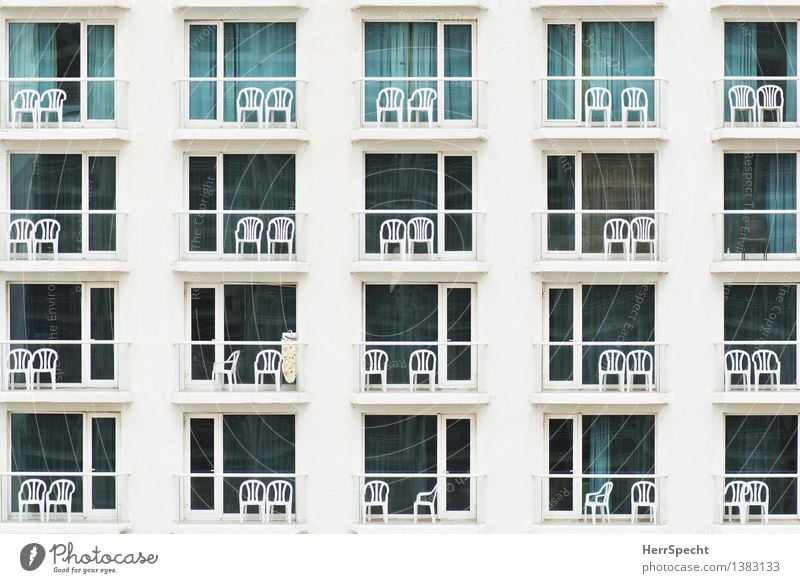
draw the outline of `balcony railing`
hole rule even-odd
[[[800,523],[800,506],[798,506],[798,485],[800,478],[799,473],[772,472],[774,473],[727,473],[714,475],[714,523],[719,524],[794,524]]]
[[[27,522],[122,523],[128,521],[128,474],[115,472],[6,472],[0,473],[0,522]],[[36,494],[35,498],[42,501],[44,505],[34,504],[24,505],[22,513],[19,506],[21,486],[28,480],[38,480],[42,483],[29,483]],[[48,511],[47,502],[56,500],[58,485],[52,486],[57,480],[66,480],[73,485],[65,487],[64,492],[70,494],[62,497],[69,505],[51,506]],[[31,500],[26,487],[22,499],[23,503]]]
[[[59,127],[59,116],[62,128],[127,129],[127,81],[117,78],[59,77],[23,77],[0,79],[0,90],[2,111],[0,118],[2,129],[36,129],[47,130]]]
[[[294,210],[190,210],[176,213],[178,228],[178,252],[181,260],[200,261],[204,260],[227,261],[305,261],[304,232],[307,213]]]
[[[756,128],[798,127],[798,98],[797,89],[799,77],[786,77],[749,76],[745,77],[725,77],[714,81],[715,106],[714,111],[714,127],[718,129],[735,127]]]
[[[302,524],[306,522],[306,475],[294,473],[251,473],[247,472],[231,473],[178,473],[176,477],[178,492],[178,523],[210,523],[290,525]],[[256,485],[252,490],[253,496],[246,495],[249,486],[245,485],[245,500],[249,500],[252,504],[240,507],[240,493],[244,483],[251,480],[264,484],[263,489]],[[268,505],[279,501],[285,501],[289,506],[275,504],[269,512]],[[288,482],[290,488],[278,488],[278,481]],[[263,500],[265,502],[263,516],[257,503]],[[277,483],[271,489],[270,483]]]
[[[665,115],[666,80],[647,76],[636,77],[608,76],[570,76],[558,77],[552,76],[535,80],[535,113],[534,128],[552,126],[623,127],[634,128],[664,128]],[[602,96],[595,101],[595,92],[589,95],[588,105],[592,108],[591,118],[586,114],[587,92],[594,88],[602,89]]]
[[[715,260],[736,260],[797,259],[800,255],[798,251],[798,210],[748,210],[725,210],[714,214],[715,223],[716,245]]]
[[[558,210],[536,211],[534,215],[536,238],[535,260],[573,259],[594,260],[602,259],[613,260],[650,260],[665,261],[666,221],[667,215],[664,211],[622,209],[618,210]]]
[[[371,391],[480,391],[478,370],[483,344],[466,341],[437,342],[433,341],[397,342],[371,342],[357,343],[355,352],[356,366],[359,376],[355,385],[360,392]]]
[[[180,79],[176,82],[179,100],[179,128],[186,129],[234,128],[270,130],[279,129],[304,129],[305,125],[306,81],[294,77],[205,77]]]
[[[534,476],[534,524],[560,523],[625,524],[659,525],[664,523],[664,506],[666,476],[646,473],[590,474],[554,473]],[[602,492],[606,483],[612,483],[608,496],[589,496],[588,501],[596,503],[586,506],[587,495]],[[638,503],[637,512],[634,516],[632,502]]]
[[[796,340],[784,341],[754,340],[756,341],[726,341],[715,345],[719,365],[717,386],[720,391],[748,391],[771,390],[795,391],[800,390],[797,375],[798,354],[800,345]],[[764,322],[772,321],[767,317]],[[777,309],[781,309],[780,305],[776,304]]]
[[[45,260],[49,259],[112,260],[125,260],[124,246],[120,243],[126,240],[125,221],[127,213],[115,210],[79,210],[27,209],[21,210],[0,211],[0,232],[5,234],[0,256],[4,260]]]
[[[666,343],[629,341],[621,342],[568,342],[545,342],[534,345],[538,354],[537,361],[541,363],[541,391],[639,391],[664,392],[666,383],[664,362],[667,347]],[[625,330],[626,321],[620,324],[620,330]],[[603,370],[606,374],[601,378]]]
[[[353,504],[356,511],[355,522],[362,524],[391,524],[416,523],[477,524],[483,522],[482,509],[485,494],[484,475],[472,473],[398,473],[368,473],[354,475],[356,499]],[[416,520],[415,515],[415,502],[423,502],[416,505]]]
[[[127,358],[129,342],[114,340],[7,340],[0,342],[0,351],[2,355],[3,374],[0,389],[4,391],[65,389],[78,390],[128,390],[128,365]],[[56,354],[55,358],[43,352],[37,355],[37,350],[52,349]],[[51,371],[55,371],[54,379]]]
[[[357,98],[355,115],[356,127],[366,128],[485,128],[484,116],[486,95],[486,82],[473,77],[368,77],[355,80]],[[391,90],[393,94],[389,95],[382,90]],[[422,94],[429,90],[427,98]]]
[[[484,216],[482,212],[470,210],[401,210],[376,209],[355,212],[357,227],[356,256],[358,260],[391,260],[478,261],[482,259],[479,241]]]
[[[179,366],[179,391],[302,391],[305,385],[303,358],[305,344],[292,340],[276,341],[190,341],[177,343]]]

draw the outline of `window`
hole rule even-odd
[[[117,251],[116,188],[116,157],[111,155],[61,154],[20,154],[9,155],[10,173],[10,198],[11,220],[28,219],[35,223],[42,219],[54,219],[59,223],[58,254],[107,254]],[[25,247],[17,247],[14,252],[27,251]],[[49,253],[50,245],[39,250]]]
[[[188,452],[185,460],[189,476],[182,487],[185,509],[196,516],[209,515],[219,517],[232,514],[239,515],[239,493],[242,483],[249,479],[258,480],[266,485],[277,479],[285,480],[292,484],[294,492],[292,514],[297,500],[295,473],[295,417],[291,415],[216,414],[212,415],[191,415],[186,420],[186,445]],[[256,507],[250,507],[247,512],[256,512]],[[275,512],[283,512],[285,508],[279,507]]]
[[[63,107],[63,119],[64,123],[90,121],[98,122],[114,120],[117,114],[115,96],[115,27],[111,24],[89,24],[77,22],[46,23],[24,22],[10,22],[8,26],[9,47],[8,52],[9,78],[9,100],[19,91],[28,89],[37,90],[40,94],[49,89],[57,88],[66,91],[66,100]]]
[[[647,481],[659,486],[656,475],[655,434],[655,415],[573,415],[569,416],[551,416],[546,419],[547,448],[546,511],[550,518],[568,518],[582,515],[586,493],[599,491],[605,482],[613,483],[609,504],[610,514],[631,514],[631,488],[636,481]],[[625,476],[617,479],[616,474]]]
[[[434,89],[437,95],[432,122],[467,122],[476,120],[473,75],[474,65],[474,52],[473,25],[468,23],[424,22],[366,22],[364,26],[365,44],[365,55],[364,122],[377,122],[376,101],[381,89],[392,87],[402,90],[407,100],[417,89]],[[404,121],[395,118],[387,121]]]
[[[364,481],[381,480],[389,485],[388,509],[391,515],[412,515],[413,505],[418,493],[431,491],[436,486],[438,491],[437,512],[441,518],[474,518],[476,510],[476,481],[473,473],[475,449],[474,442],[475,426],[474,419],[469,417],[426,415],[364,415]],[[420,474],[420,477],[393,477],[394,474]]]
[[[476,346],[473,341],[474,312],[473,307],[475,292],[473,287],[461,285],[421,285],[366,285],[365,290],[365,348],[384,350],[388,356],[388,384],[404,388],[410,386],[409,363],[412,352],[419,350],[430,350],[436,355],[436,386],[441,389],[477,389]],[[428,377],[417,378],[415,383],[428,383]]]
[[[52,348],[58,353],[56,384],[75,387],[101,387],[118,386],[118,369],[117,346],[115,342],[116,298],[116,288],[97,284],[27,284],[13,283],[8,286],[9,300],[8,317],[11,349],[23,348],[32,351],[42,348]],[[39,381],[47,384],[50,380],[49,375],[43,375]],[[15,382],[22,382],[22,375],[17,375]]]
[[[545,327],[547,340],[543,365],[544,373],[544,388],[596,388],[600,382],[599,365],[601,354],[609,350],[618,350],[627,355],[636,350],[644,350],[652,356],[652,381],[657,389],[659,385],[658,372],[661,357],[658,352],[655,323],[655,285],[591,285],[586,284],[573,286],[551,286],[544,291],[547,309]],[[621,387],[625,381],[616,375],[606,379],[604,387]],[[632,383],[647,382],[641,377],[633,377]]]
[[[428,218],[434,225],[432,252],[439,256],[445,255],[456,258],[474,256],[475,246],[475,225],[473,183],[473,157],[437,154],[367,154],[365,158],[365,206],[366,212],[363,232],[365,253],[374,255],[380,252],[380,231],[383,221],[397,218],[405,223],[416,217]],[[427,247],[417,245],[410,253],[428,252]],[[396,248],[390,248],[386,252],[393,252]]]
[[[282,87],[290,90],[296,96],[296,40],[295,23],[287,22],[194,22],[188,24],[188,70],[189,74],[188,119],[194,121],[237,122],[237,96],[242,89],[250,87],[258,88],[266,94],[270,89]],[[292,120],[295,115],[293,99]]]
[[[117,470],[118,450],[118,417],[112,414],[66,413],[50,414],[12,413],[10,417],[11,465],[11,477],[10,506],[12,512],[18,512],[18,493],[22,482],[28,479],[41,479],[48,486],[57,479],[68,479],[75,485],[71,509],[73,513],[84,514],[87,518],[116,515],[112,511],[118,510],[119,487]]]

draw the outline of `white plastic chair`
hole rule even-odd
[[[420,507],[427,507],[429,510],[432,522],[436,523],[436,504],[438,485],[435,485],[431,490],[418,493],[413,504],[413,519],[414,523],[418,523],[418,515]]]
[[[626,379],[626,356],[622,351],[615,349],[609,349],[603,351],[600,355],[598,365],[600,391],[608,389],[607,380],[609,376],[617,376],[618,380],[618,387],[621,391],[625,387]]]
[[[381,509],[383,516],[384,523],[388,523],[388,506],[389,486],[385,481],[379,480],[373,480],[365,483],[362,504],[363,516],[365,522],[369,521],[372,515],[370,510],[376,507]]]
[[[738,508],[740,521],[743,525],[747,521],[748,515],[748,508],[749,486],[745,481],[735,480],[726,484],[723,496],[723,519],[733,520],[733,510]]]
[[[275,217],[269,221],[267,228],[267,251],[270,256],[275,254],[276,245],[287,245],[287,253],[291,260],[293,243],[294,239],[295,223],[293,219],[288,217]]]
[[[425,112],[428,122],[428,127],[433,127],[434,123],[434,105],[438,97],[435,89],[429,88],[421,88],[414,91],[408,101],[407,109],[408,113],[408,122],[411,123],[414,121],[414,114],[416,114],[417,122],[419,122],[420,114]]]
[[[380,255],[381,261],[385,258],[384,254],[389,252],[389,246],[394,244],[398,245],[401,259],[405,259],[406,255],[407,242],[406,237],[406,223],[399,219],[388,219],[382,222],[379,233]]]
[[[254,367],[254,380],[257,387],[262,385],[264,377],[272,375],[274,377],[275,391],[281,391],[281,380],[283,355],[279,351],[272,349],[267,349],[259,352],[255,358]]]
[[[40,348],[33,352],[30,365],[31,379],[32,386],[38,388],[41,384],[41,375],[50,375],[51,389],[55,391],[56,385],[56,374],[59,360],[59,356],[56,350],[51,348]]]
[[[258,127],[263,127],[264,117],[264,92],[260,88],[254,87],[247,87],[242,89],[238,92],[236,101],[237,125],[241,128],[248,113],[255,113],[257,117]]]
[[[14,383],[15,375],[22,374],[25,381],[25,387],[28,391],[32,389],[32,381],[31,366],[32,354],[30,350],[21,348],[9,350],[6,363],[6,371],[9,389]]]
[[[744,388],[747,390],[751,390],[751,362],[750,357],[746,351],[736,349],[726,351],[724,358],[724,390],[729,392],[732,388],[732,377],[737,374],[742,376]]]
[[[27,479],[21,483],[18,495],[18,518],[21,523],[23,513],[31,506],[38,506],[40,517],[40,521],[44,522],[46,511],[46,503],[47,485],[42,479]]]
[[[8,226],[7,233],[8,254],[10,259],[16,247],[20,245],[25,245],[27,257],[29,260],[33,258],[33,240],[34,223],[31,219],[20,218],[11,221]]]
[[[21,119],[25,114],[30,114],[32,119],[32,125],[35,129],[39,127],[39,103],[40,97],[38,91],[31,89],[24,89],[17,92],[11,102],[11,127],[16,129],[17,119],[18,115]],[[22,118],[19,122],[22,123]]]
[[[624,255],[626,259],[630,259],[630,224],[626,219],[618,218],[607,219],[604,225],[603,234],[603,239],[604,259],[608,259],[612,251],[613,245],[618,244],[622,245]]]
[[[756,101],[758,116],[758,123],[761,124],[764,120],[764,113],[767,111],[775,111],[779,126],[783,124],[784,93],[782,88],[776,85],[761,85],[756,92]]]
[[[284,507],[287,520],[290,524],[293,521],[292,516],[292,510],[293,488],[291,483],[285,480],[274,480],[269,483],[267,487],[266,506],[267,522],[269,522],[272,516],[275,507]]]
[[[370,376],[376,375],[380,377],[382,391],[387,391],[388,355],[388,353],[380,349],[371,349],[365,351],[362,360],[362,373],[365,387],[367,386]]]
[[[602,485],[598,491],[587,493],[585,497],[584,508],[584,521],[586,521],[591,509],[592,521],[596,525],[596,515],[599,510],[602,521],[604,515],[607,522],[610,523],[610,495],[613,489],[613,482],[607,481]]]
[[[759,381],[761,376],[767,376],[767,381],[771,383],[773,388],[777,388],[780,383],[780,378],[781,366],[779,357],[774,351],[766,349],[755,350],[751,357],[752,365],[752,374],[753,388],[757,390],[759,386]]]
[[[655,524],[656,520],[657,494],[655,485],[652,481],[636,481],[631,488],[631,508],[632,514],[631,519],[631,523],[638,521],[639,509],[649,509],[650,521]]]
[[[656,246],[657,242],[656,223],[655,219],[651,217],[636,217],[631,220],[630,226],[631,230],[630,255],[631,259],[635,259],[639,245],[647,245],[648,249],[648,256],[656,259]]]
[[[759,507],[762,523],[768,523],[769,505],[769,487],[765,482],[757,480],[747,481],[747,494],[746,498],[748,509],[747,513],[749,517],[749,507]]]
[[[283,113],[285,117],[285,124],[288,129],[291,125],[291,114],[293,99],[293,92],[287,88],[280,87],[271,89],[267,92],[265,100],[265,113],[267,124],[271,123],[273,119],[273,115],[277,113]]]
[[[407,228],[407,237],[408,255],[413,256],[416,244],[425,244],[428,255],[433,255],[434,243],[434,223],[430,218],[424,217],[414,217],[408,221]]]
[[[639,376],[643,376],[645,381],[645,387],[648,392],[653,390],[654,386],[653,377],[653,355],[646,350],[640,349],[629,351],[626,358],[626,381],[627,391],[631,391],[634,383],[634,377]]]
[[[605,126],[610,128],[611,122],[611,118],[612,98],[611,93],[608,89],[601,87],[592,87],[587,90],[585,94],[585,127],[591,127],[594,112],[601,112],[604,118]]]
[[[648,121],[649,103],[647,93],[644,89],[635,87],[624,88],[621,94],[622,104],[622,119],[623,127],[628,127],[629,113],[638,113],[640,116],[641,127],[647,127]]]
[[[396,113],[398,126],[402,128],[403,122],[403,113],[405,102],[405,94],[401,89],[393,87],[380,89],[376,101],[376,109],[378,125],[381,126],[385,121],[386,113]]]
[[[214,362],[212,368],[212,379],[219,377],[220,381],[218,384],[224,387],[225,384],[234,385],[238,384],[239,378],[237,368],[239,359],[241,355],[241,350],[235,350],[223,361]]]
[[[757,119],[756,100],[756,95],[755,91],[752,87],[745,85],[737,85],[731,87],[728,91],[728,96],[730,112],[730,118],[732,125],[735,125],[736,115],[738,111],[746,112],[751,122],[755,123]]]
[[[258,259],[260,260],[261,250],[261,239],[264,226],[262,219],[255,217],[244,217],[238,220],[235,232],[235,249],[237,255],[244,254],[244,245],[251,244],[255,245]]]
[[[58,260],[58,254],[60,227],[60,222],[54,219],[45,218],[37,221],[34,226],[33,237],[33,246],[34,258],[36,253],[43,251],[44,245],[51,245],[53,250],[53,258]]]
[[[63,127],[63,107],[67,97],[67,93],[62,89],[55,88],[46,90],[41,93],[39,103],[39,111],[40,121],[40,125],[49,124],[50,114],[56,114],[59,129]]]
[[[61,506],[66,507],[67,517],[67,521],[71,523],[71,515],[72,499],[75,489],[75,485],[73,481],[68,479],[57,479],[51,483],[46,496],[46,520],[49,521],[51,512]]]
[[[239,488],[239,501],[240,523],[244,521],[248,507],[257,507],[262,522],[266,522],[266,487],[262,481],[253,479],[243,481]]]
[[[412,391],[415,390],[418,376],[428,376],[430,391],[434,391],[436,378],[437,359],[436,355],[433,351],[426,349],[420,349],[412,352],[409,358],[409,379]]]

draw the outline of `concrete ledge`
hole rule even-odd
[[[710,268],[711,273],[748,274],[760,274],[764,273],[785,274],[800,274],[800,261],[796,260],[776,259],[752,259],[748,260],[737,260],[715,261],[711,263]]]
[[[530,263],[530,271],[540,273],[669,273],[669,264],[664,261],[634,260],[572,259],[545,259]]]
[[[0,0],[0,8],[105,8],[130,9],[131,5],[131,0]]]
[[[132,139],[132,131],[110,128],[70,128],[66,127],[62,129],[55,128],[35,129],[29,128],[0,130],[0,141],[9,142],[34,142],[57,141],[78,142],[101,141],[109,140],[127,142]]]
[[[672,395],[667,392],[656,392],[634,391],[629,392],[609,391],[572,391],[550,390],[532,393],[530,397],[530,402],[535,405],[666,405],[672,401]]]
[[[118,534],[131,531],[132,526],[130,522],[115,523],[97,522],[75,522],[75,517],[71,523],[59,521],[44,522],[32,521],[21,522],[11,521],[0,523],[0,534],[38,534],[42,535],[61,534]]]
[[[287,391],[222,391],[193,391],[186,390],[171,393],[171,402],[175,404],[198,404],[202,405],[229,404],[301,404],[310,402],[310,397],[307,392]]]
[[[382,261],[378,260],[356,261],[351,264],[351,273],[470,273],[485,273],[489,271],[488,263],[477,261],[458,261],[438,260],[418,261],[386,260]]]
[[[532,0],[532,8],[565,7],[647,7],[658,8],[667,6],[669,0]]]
[[[49,389],[23,390],[6,390],[0,391],[0,403],[101,403],[118,404],[130,403],[134,400],[131,391],[112,390],[87,389],[59,389],[53,390]]]
[[[173,132],[173,142],[232,142],[243,141],[296,142],[301,143],[310,142],[311,134],[305,129],[277,128],[204,128],[178,129]]]
[[[712,130],[711,137],[712,142],[716,142],[724,140],[743,140],[748,141],[767,140],[772,142],[776,141],[800,141],[800,126],[795,127],[730,127],[720,128]]]
[[[609,128],[598,126],[588,128],[581,126],[556,127],[550,126],[534,130],[532,134],[532,140],[537,141],[562,140],[579,140],[592,141],[615,140],[624,142],[633,141],[666,141],[670,139],[669,132],[662,128],[613,127]]]
[[[393,524],[385,524],[376,518],[375,521],[368,524],[356,523],[352,524],[352,532],[358,534],[478,534],[487,533],[489,528],[484,524],[473,523],[467,524],[453,524],[439,520],[433,525],[429,519],[424,522],[420,522],[416,524],[411,523]]]
[[[449,142],[460,141],[487,141],[489,137],[489,131],[477,128],[450,128],[446,127],[436,128],[390,128],[364,128],[356,129],[351,132],[351,140],[355,142],[368,141],[412,141],[416,140]]]
[[[127,261],[82,259],[70,259],[48,260],[37,259],[32,261],[19,259],[10,261],[0,261],[0,272],[13,273],[40,273],[67,272],[71,273],[80,272],[101,272],[105,273],[112,272],[122,273],[129,272],[130,268]]]
[[[433,391],[396,392],[375,390],[374,391],[354,393],[351,397],[351,404],[356,405],[396,405],[400,406],[423,405],[487,405],[490,401],[490,396],[486,393],[463,391]]]
[[[711,402],[717,404],[765,404],[769,405],[800,404],[800,391],[761,390],[753,391],[735,390],[737,391],[717,391],[712,394]]]
[[[201,261],[177,261],[172,264],[174,272],[187,273],[308,273],[310,265],[306,262],[288,261],[248,261],[212,260],[203,260]]]
[[[392,0],[354,0],[352,7],[354,9],[377,7],[384,7],[389,8],[396,7],[400,8],[419,7],[429,8],[433,7],[438,8],[472,8],[484,10],[491,8],[494,4],[494,0]]]
[[[253,534],[257,535],[274,534],[300,534],[309,532],[308,525],[304,523],[297,523],[273,522],[267,523],[255,522],[242,524],[237,522],[212,522],[206,523],[198,522],[172,523],[171,532],[175,534]]]

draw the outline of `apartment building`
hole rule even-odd
[[[346,0],[1,0],[0,5],[0,222],[0,305],[0,532],[279,533],[748,532],[794,532],[798,527],[800,384],[798,380],[798,110],[797,32],[800,4],[781,0]]]

